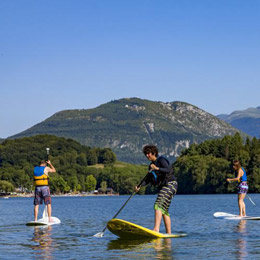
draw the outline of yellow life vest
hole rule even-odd
[[[49,182],[48,184],[49,177],[44,173],[45,166],[36,166],[34,169],[34,185],[37,186],[48,186]]]

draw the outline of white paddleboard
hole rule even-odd
[[[260,220],[260,217],[250,217],[252,216],[241,217],[237,215],[223,212],[215,212],[213,215],[214,217],[218,219],[233,220]]]
[[[51,217],[51,222],[49,222],[47,211],[47,210],[46,206],[43,212],[42,218],[36,221],[31,221],[25,224],[28,226],[42,226],[46,225],[48,226],[52,225],[59,224],[61,223],[60,219],[59,219],[56,217]]]

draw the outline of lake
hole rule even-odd
[[[260,221],[238,221],[218,220],[213,218],[213,212],[220,211],[238,214],[237,201],[237,195],[231,194],[229,195],[176,195],[172,202],[170,209],[173,233],[180,232],[187,232],[187,237],[171,239],[159,239],[147,241],[139,240],[121,240],[107,230],[102,238],[92,237],[97,233],[102,231],[106,224],[115,214],[128,198],[128,196],[121,196],[107,197],[103,196],[91,197],[52,197],[53,215],[61,220],[62,224],[45,227],[28,227],[24,224],[33,219],[33,198],[18,198],[0,199],[0,259],[84,259],[183,259],[214,259],[218,260],[227,259],[260,259]],[[154,215],[153,206],[156,196],[135,195],[117,217],[153,229],[153,219]],[[250,196],[257,206],[253,206],[248,199],[245,199],[248,216],[260,216],[260,194],[251,194]],[[42,215],[43,207],[42,205],[38,216]],[[160,232],[165,232],[163,223]]]

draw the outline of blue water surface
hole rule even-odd
[[[187,233],[187,237],[171,239],[141,240],[121,240],[107,230],[102,238],[92,237],[96,233],[101,232],[106,225],[107,221],[111,219],[128,198],[128,196],[117,196],[109,197],[101,196],[93,197],[89,196],[83,197],[52,197],[53,215],[61,220],[62,224],[45,227],[29,227],[24,224],[33,219],[33,198],[12,198],[6,199],[0,198],[0,259],[87,259],[180,259],[184,260],[197,259],[260,259],[260,221],[217,220],[213,218],[213,212],[220,211],[237,214],[237,195],[176,195],[172,202],[170,212],[172,219],[172,233],[181,232]],[[154,215],[153,206],[156,196],[135,195],[117,217],[149,228],[153,228]],[[255,202],[257,206],[254,206],[246,199],[247,215],[260,216],[260,194],[249,195]],[[162,222],[161,232],[166,232]],[[43,210],[43,205],[40,209],[40,215]]]

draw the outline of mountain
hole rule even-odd
[[[0,145],[5,139],[4,138],[0,138]]]
[[[172,161],[178,156],[183,148],[188,148],[191,143],[199,143],[207,139],[219,138],[228,135],[234,134],[237,130],[218,118],[190,104],[178,101],[169,103],[157,102],[135,98],[124,98],[126,99],[115,100],[93,109],[69,110],[59,112],[42,122],[10,138],[16,138],[41,134],[49,134],[74,139],[85,145],[97,147],[109,147],[116,153],[118,160],[135,163],[148,163],[142,153],[142,147],[146,144],[156,144],[162,154],[168,155]]]
[[[260,133],[260,106],[256,108],[249,108],[245,110],[235,111],[230,114],[223,114],[216,116],[220,119],[225,121],[234,127],[248,134],[249,135],[254,136],[258,138]]]

